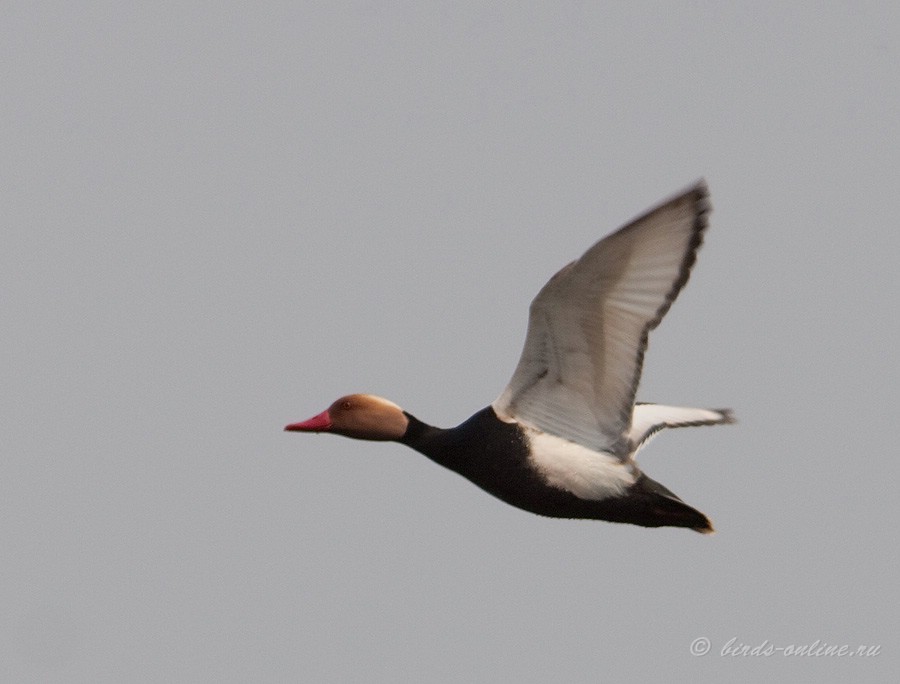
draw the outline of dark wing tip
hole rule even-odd
[[[723,409],[712,409],[721,415],[722,419],[721,424],[735,424],[738,422],[736,418],[732,409]]]

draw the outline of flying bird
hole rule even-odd
[[[455,428],[444,429],[428,425],[389,400],[369,394],[352,394],[338,399],[323,412],[307,420],[285,426],[287,431],[328,432],[358,439],[395,441],[405,444],[513,506],[544,516],[603,520],[651,527],[674,526],[709,534],[714,528],[707,517],[641,471],[634,457],[663,428],[726,424],[735,422],[731,410],[692,408],[634,402],[650,331],[657,327],[688,279],[707,226],[708,190],[702,181],[609,234],[553,276],[531,303],[525,345],[513,376],[498,398]]]

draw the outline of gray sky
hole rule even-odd
[[[2,63],[3,353],[0,495],[0,679],[17,682],[364,681],[494,682],[721,681],[888,681],[900,674],[896,582],[898,454],[888,434],[896,427],[900,142],[900,10],[890,3],[771,3],[735,9],[720,3],[355,3],[138,4],[6,2],[0,37]],[[690,283],[651,342],[639,398],[686,405],[734,407],[740,425],[666,433],[641,454],[644,470],[712,518],[717,535],[535,517],[506,505],[402,446],[282,433],[283,424],[311,416],[348,391],[378,392],[434,425],[452,426],[495,399],[513,371],[524,337],[528,303],[550,275],[600,237],[702,175],[709,181],[714,208],[711,229]],[[881,645],[878,657],[726,657],[719,654],[732,638],[748,646]],[[699,636],[712,644],[705,657],[689,652]]]

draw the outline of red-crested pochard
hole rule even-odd
[[[368,394],[353,394],[338,399],[328,409],[308,420],[288,425],[286,431],[329,432],[359,439],[398,441],[465,477],[503,501],[527,511],[551,517],[597,519],[651,527],[676,526],[707,533],[714,531],[706,516],[642,473],[634,458],[639,449],[663,428],[734,423],[731,410],[689,408],[634,402],[649,332],[657,326],[687,280],[707,225],[708,199],[705,183],[700,183],[653,209],[595,244],[581,257],[555,274],[532,302],[524,350],[510,382],[495,401],[455,428],[443,429],[427,425],[388,400]]]

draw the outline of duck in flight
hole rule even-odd
[[[642,472],[634,459],[638,451],[663,428],[734,423],[731,410],[690,408],[634,402],[650,331],[658,325],[688,279],[707,226],[708,192],[702,181],[602,239],[551,278],[532,302],[524,349],[511,380],[497,399],[457,427],[445,429],[429,426],[387,399],[367,394],[342,396],[323,412],[307,420],[289,425],[284,430],[302,432],[329,432],[358,439],[395,441],[405,444],[513,506],[544,516],[603,520],[650,527],[675,526],[710,534],[714,530],[708,518]]]

